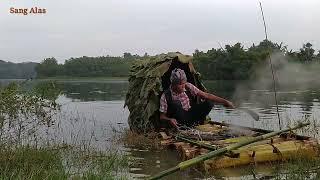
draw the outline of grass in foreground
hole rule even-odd
[[[93,151],[87,150],[83,151],[77,148],[69,147],[56,147],[36,148],[28,146],[13,149],[5,148],[1,148],[0,153],[0,179],[75,179],[127,179],[126,169],[129,161],[127,157],[116,152],[109,152]]]
[[[288,161],[288,163],[283,164],[279,165],[277,169],[280,172],[275,173],[274,179],[298,180],[311,179],[320,179],[320,159],[318,158],[309,159],[307,158],[299,158],[297,159]]]
[[[1,170],[0,178],[3,179],[66,179],[67,175],[62,162],[58,151],[53,151],[49,149],[43,148],[39,149],[35,149],[31,147],[25,146],[27,147],[22,147],[13,149],[5,148],[1,148],[0,153],[0,172]]]
[[[54,130],[60,131],[61,129],[54,116],[60,110],[55,101],[59,93],[51,92],[56,87],[53,83],[49,83],[46,87],[36,88],[30,92],[25,92],[21,90],[21,86],[17,84],[10,84],[6,87],[0,88],[0,179],[125,179],[128,177],[126,173],[129,161],[128,157],[116,151],[111,151],[114,149],[97,150],[92,147],[89,141],[81,141],[82,137],[74,137],[71,135],[69,145],[53,139],[64,135],[62,134],[55,134]],[[74,134],[74,129],[71,129],[71,134]],[[53,137],[52,141],[47,137]],[[70,145],[74,142],[77,145]],[[71,117],[70,122],[74,121]]]

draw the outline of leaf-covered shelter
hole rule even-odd
[[[193,84],[203,90],[205,89],[200,80],[200,73],[196,72],[192,62],[193,57],[188,55],[184,55],[179,52],[173,53],[162,54],[150,57],[148,59],[140,60],[136,60],[133,64],[130,70],[129,84],[128,91],[126,95],[125,106],[127,106],[130,112],[128,122],[131,130],[140,133],[145,133],[153,130],[157,130],[159,126],[159,110],[161,94],[170,86],[170,79],[171,71],[176,68],[184,69],[187,77],[187,81]]]

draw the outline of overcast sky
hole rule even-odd
[[[202,51],[219,47],[219,43],[223,45],[240,42],[247,47],[264,39],[263,23],[261,17],[258,0],[0,0],[0,59],[7,61],[16,62],[30,61],[39,62],[47,57],[56,57],[60,63],[71,57],[88,56],[101,56],[105,55],[120,56],[125,52],[142,55],[146,52],[151,55],[171,51],[178,51],[188,54],[192,54],[196,48]],[[320,0],[262,0],[268,31],[269,39],[275,42],[284,42],[291,49],[297,50],[306,42],[311,42],[318,51],[320,47]],[[47,13],[43,15],[30,14],[26,16],[9,13],[11,7],[18,8],[30,8],[35,6],[46,9]]]

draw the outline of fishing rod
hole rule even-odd
[[[268,56],[270,67],[272,73],[273,83],[273,87],[274,95],[276,106],[278,120],[279,126],[280,131],[281,129],[281,121],[279,112],[279,108],[277,98],[276,84],[275,79],[275,75],[273,65],[271,59],[270,53],[269,51],[269,47],[268,49]],[[265,22],[264,11],[263,13],[262,3],[260,2],[259,1],[261,13],[263,21],[264,26],[265,38],[267,42],[269,42],[267,32],[267,27]],[[267,46],[269,46],[268,43]]]

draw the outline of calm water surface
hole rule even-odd
[[[98,148],[109,148],[114,144],[100,143],[103,141],[108,141],[112,142],[112,138],[124,128],[128,128],[127,119],[129,112],[124,106],[125,95],[129,84],[125,81],[111,81],[58,81],[57,83],[62,92],[58,97],[57,101],[62,105],[61,109],[61,113],[57,115],[59,129],[55,138],[64,141],[72,141],[78,138],[84,141],[90,141],[92,145]],[[246,107],[254,111],[259,114],[260,120],[256,121],[250,117],[247,113],[239,110],[228,110],[219,105],[216,105],[209,116],[216,121],[221,121],[246,126],[275,130],[279,129],[277,114],[277,110],[274,99],[274,94],[271,89],[253,88],[246,82],[226,81],[212,81],[204,83],[209,91],[233,101],[237,106]],[[301,120],[306,121],[310,121],[317,125],[320,109],[320,86],[308,87],[308,89],[296,88],[283,88],[278,91],[278,99],[280,116],[283,127]],[[131,167],[131,171],[136,178],[154,174],[174,166],[181,161],[178,156],[174,151],[169,150],[151,151],[129,147],[120,147],[135,158],[135,165]],[[251,179],[254,177],[244,168],[239,169],[227,169],[207,175],[194,169],[189,169],[170,176],[166,179],[201,179],[205,178],[220,179],[226,176],[230,179]],[[262,175],[271,173],[266,168],[260,166],[254,169]],[[318,137],[317,127],[307,132],[300,132],[305,134]],[[1,80],[0,83],[3,85],[10,81]],[[74,119],[74,121],[65,121],[65,119]]]

